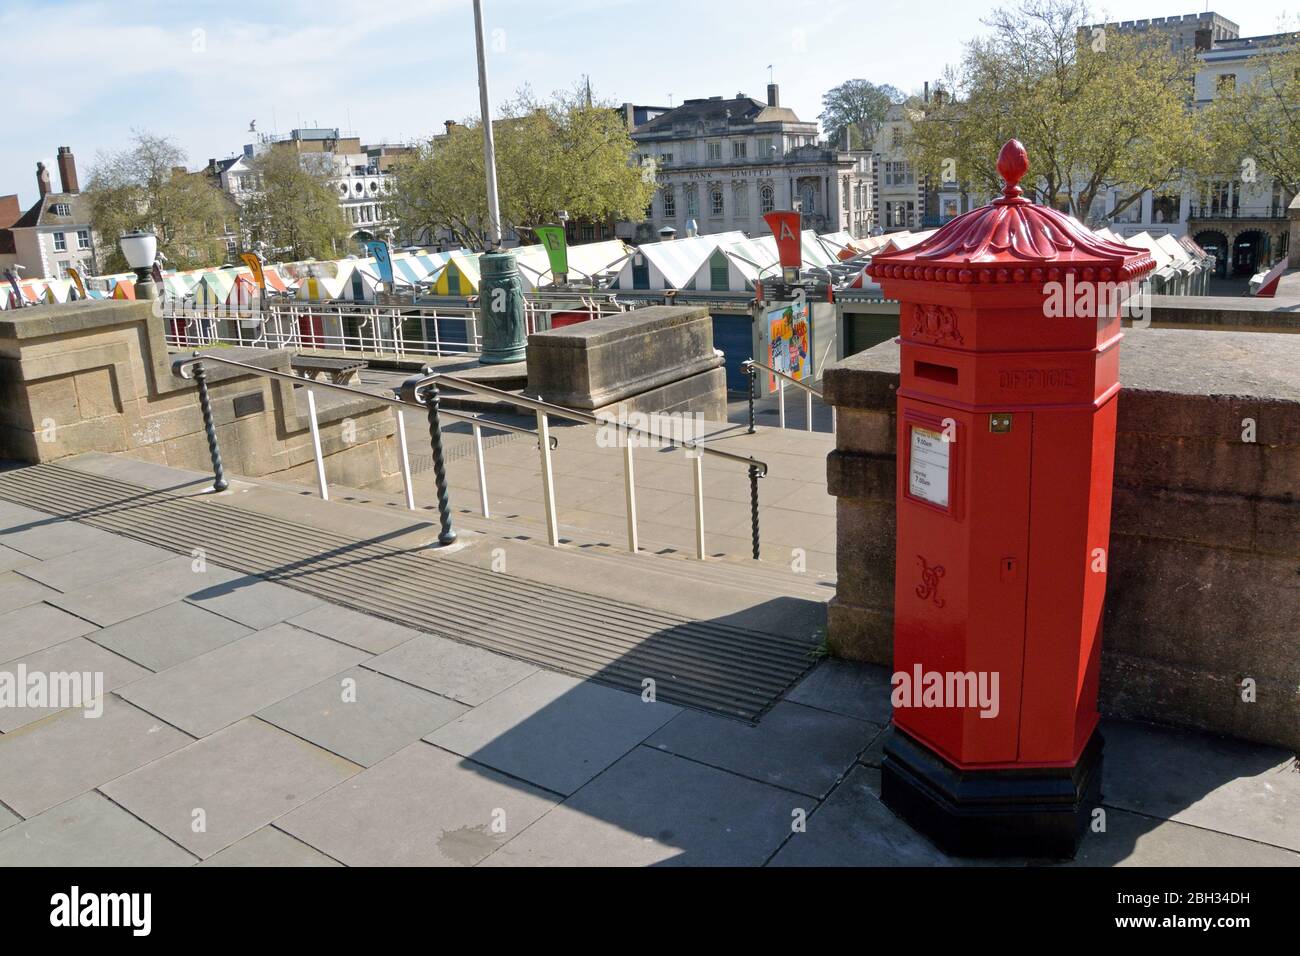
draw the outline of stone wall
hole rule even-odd
[[[705,307],[651,306],[597,320],[529,335],[527,395],[539,396],[549,402],[591,413],[612,411],[621,406],[628,412],[659,412],[696,413],[711,421],[727,420],[727,400],[724,358],[713,349],[712,318]]]
[[[12,311],[0,318],[0,458],[43,463],[91,451],[114,453],[176,467],[207,472],[211,466],[195,382],[174,377],[159,320],[152,315],[150,303],[87,301]],[[211,364],[208,375],[223,460],[229,474],[314,482],[313,452],[302,387]],[[398,472],[394,420],[390,407],[364,399],[337,401],[324,391],[318,393],[319,422],[329,481],[359,487]],[[283,350],[220,348],[213,355],[288,373],[291,353]]]
[[[1101,708],[1109,714],[1182,725],[1300,749],[1300,336],[1282,334],[1148,329],[1128,331],[1122,345],[1113,513],[1102,664]],[[828,461],[828,487],[837,500],[838,587],[828,613],[828,640],[836,655],[890,665],[892,658],[894,582],[897,344],[889,341],[828,368],[824,393],[837,410],[837,446]],[[1254,681],[1256,701],[1243,701],[1245,678]]]

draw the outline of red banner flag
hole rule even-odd
[[[763,218],[772,231],[778,250],[780,264],[784,268],[801,268],[802,262],[801,237],[801,213],[797,211],[778,211],[766,214]]]

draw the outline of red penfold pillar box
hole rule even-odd
[[[900,305],[900,384],[897,411],[897,530],[893,721],[882,764],[882,800],[948,852],[961,855],[1072,856],[1100,794],[1101,750],[1096,703],[1109,537],[1121,331],[1120,306],[1132,283],[1155,266],[1148,252],[1098,238],[1073,218],[1025,199],[1017,184],[1029,167],[1023,146],[1014,139],[1003,147],[997,166],[1007,184],[1001,199],[952,220],[917,246],[876,256],[867,270]]]

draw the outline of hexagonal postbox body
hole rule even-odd
[[[1052,843],[1054,856],[1071,849],[1081,810],[1100,773],[1096,703],[1116,424],[1121,305],[1132,281],[1154,266],[1148,252],[1103,240],[1060,212],[1028,202],[1016,185],[1028,167],[1022,146],[1012,140],[998,159],[1008,185],[1001,199],[951,221],[918,246],[876,256],[869,270],[900,307],[894,729],[884,765],[885,800],[954,852],[1019,853],[1016,805],[1031,844]]]

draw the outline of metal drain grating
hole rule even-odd
[[[646,678],[654,679],[659,700],[754,722],[814,664],[813,645],[805,640],[756,632],[716,622],[690,619],[615,600],[533,582],[450,561],[441,562],[373,540],[360,542],[263,514],[243,510],[211,498],[185,497],[48,463],[0,473],[0,498],[184,554],[200,546],[212,563],[259,576],[367,614],[639,694]]]

